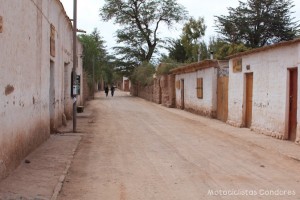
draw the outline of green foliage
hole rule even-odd
[[[165,58],[161,60],[161,64],[157,67],[156,74],[158,75],[162,75],[169,74],[171,70],[177,67],[181,64],[169,58],[165,57]]]
[[[133,62],[136,66],[143,61],[149,62],[156,51],[156,46],[164,40],[160,38],[158,32],[162,23],[166,24],[170,28],[176,23],[186,18],[186,11],[183,6],[177,3],[176,0],[105,0],[105,5],[101,8],[100,13],[103,19],[107,21],[113,19],[115,24],[119,24],[122,28],[117,31],[117,42],[121,45],[115,47],[116,53],[123,62],[129,62],[127,66],[131,66]]]
[[[144,62],[139,66],[135,68],[131,76],[130,75],[130,80],[131,80],[133,84],[139,84],[143,86],[151,85],[153,82],[153,76],[155,72],[155,67],[151,64],[147,62]]]
[[[93,81],[98,82],[102,79],[106,82],[111,83],[113,80],[114,67],[113,63],[109,62],[111,58],[108,54],[106,50],[105,51],[104,41],[100,35],[99,31],[96,28],[92,33],[88,35],[86,34],[79,35],[79,39],[83,46],[83,62],[84,70],[87,72],[88,76],[88,84],[92,89],[93,85]]]
[[[210,55],[210,52],[209,54],[208,48],[205,42],[203,40],[200,44],[200,48],[199,49],[201,54],[200,56],[200,60],[202,60],[209,59]]]
[[[204,18],[200,18],[197,20],[191,17],[187,23],[185,23],[183,27],[182,32],[180,39],[173,39],[168,41],[168,45],[166,48],[169,52],[169,57],[177,62],[182,63],[188,63],[197,61],[198,59],[199,49],[201,53],[201,60],[206,59],[208,54],[207,47],[205,43],[206,42],[199,42],[201,38],[205,33],[206,27],[204,23]]]
[[[251,48],[247,48],[244,44],[240,43],[241,44],[235,44],[233,43],[231,44],[225,41],[220,38],[214,39],[216,38],[210,38],[209,46],[210,52],[211,50],[214,54],[214,58],[217,59],[221,60],[226,59],[227,56],[237,53],[245,51],[250,49]]]
[[[200,38],[205,35],[206,26],[204,22],[204,18],[198,18],[198,20],[195,19],[191,17],[187,23],[186,22],[182,30],[181,41],[182,44],[184,48],[189,61],[190,62],[194,62],[198,60],[199,42]]]
[[[294,39],[299,33],[299,26],[298,22],[294,22],[290,16],[292,12],[290,11],[294,6],[292,0],[247,0],[247,2],[241,2],[237,8],[228,8],[229,12],[228,16],[220,15],[222,16],[216,16],[216,23],[217,31],[221,34],[226,42],[237,44],[243,43],[245,46],[253,48],[259,47],[283,41]]]
[[[186,62],[186,60],[188,60],[187,54],[184,47],[181,42],[181,39],[173,39],[168,41],[169,44],[167,48],[166,48],[169,52],[169,57],[177,62],[182,63]]]

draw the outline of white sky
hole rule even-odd
[[[105,4],[104,0],[77,0],[78,11],[78,28],[87,31],[87,33],[91,33],[96,27],[100,32],[100,34],[106,42],[107,50],[111,51],[113,46],[116,46],[115,37],[115,31],[119,28],[113,24],[113,21],[105,22],[102,21],[99,15],[99,9]],[[177,0],[180,4],[184,6],[190,15],[197,19],[199,17],[204,17],[205,23],[207,27],[204,39],[207,41],[212,36],[216,35],[214,24],[215,16],[224,15],[228,15],[228,7],[238,7],[238,0],[209,0],[205,1],[201,0]],[[181,33],[182,24],[177,25],[177,30],[169,30],[165,28],[161,30],[163,37],[167,37],[178,38]],[[64,6],[67,13],[72,20],[73,17],[73,0],[61,0]],[[295,6],[292,11],[295,12],[292,16],[297,18],[294,20],[300,20],[300,0],[294,0],[294,4]]]

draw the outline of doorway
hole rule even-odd
[[[71,92],[70,88],[71,88],[70,69],[70,65],[69,63],[65,63],[64,66],[64,113],[68,121],[69,120],[72,118],[72,109],[71,96]]]
[[[246,76],[246,100],[245,117],[245,126],[246,128],[250,128],[252,123],[252,111],[253,93],[253,73],[247,73]]]
[[[224,76],[222,77],[218,77],[217,86],[217,119],[222,120],[220,121],[226,122],[228,117],[228,84],[229,80],[228,76]]]
[[[181,109],[183,110],[185,108],[184,103],[184,79],[181,79],[181,85],[180,83],[181,89]]]
[[[297,99],[298,81],[298,69],[296,68],[289,70],[290,79],[289,84],[289,110],[288,135],[288,139],[292,141],[294,141],[296,140],[296,136],[297,118]]]
[[[55,118],[55,97],[54,74],[54,62],[52,61],[50,61],[50,79],[49,96],[49,106],[50,122],[50,131],[52,132],[54,130],[55,126],[54,120]]]

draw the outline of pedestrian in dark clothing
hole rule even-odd
[[[105,86],[105,90],[106,98],[108,95],[109,90],[108,86]]]
[[[111,88],[111,96],[115,95],[114,94],[115,87],[112,85]]]

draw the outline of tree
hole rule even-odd
[[[169,51],[169,53],[168,57],[177,62],[182,63],[187,62],[185,61],[189,59],[188,58],[187,53],[184,47],[181,42],[181,39],[172,39],[168,41],[169,45],[165,48]]]
[[[200,42],[201,37],[205,35],[204,34],[206,29],[203,18],[199,18],[198,21],[191,17],[187,23],[185,23],[182,29],[182,33],[180,38],[178,39],[172,39],[168,41],[168,46],[165,48],[168,50],[169,54],[169,58],[178,62],[183,63],[189,62],[193,62],[197,61],[198,57],[199,50],[200,50],[201,56],[201,60],[207,58],[207,47],[204,41]]]
[[[149,62],[156,51],[157,45],[164,40],[159,37],[159,29],[163,23],[167,25],[168,28],[172,28],[173,24],[185,19],[186,15],[186,11],[183,6],[177,3],[176,0],[105,0],[105,5],[100,10],[100,14],[105,21],[113,19],[116,24],[119,24],[122,28],[117,31],[117,43],[124,44],[115,48],[119,56],[122,55],[121,59],[133,63],[137,64],[145,61]]]
[[[153,76],[155,72],[155,68],[151,63],[147,62],[142,62],[141,65],[135,68],[130,78],[133,84],[138,84],[144,86],[151,85],[153,82]]]
[[[217,30],[227,42],[236,44],[243,43],[248,47],[255,48],[283,41],[294,39],[299,33],[299,26],[298,22],[293,22],[294,18],[290,16],[292,14],[291,10],[294,6],[292,0],[248,0],[245,3],[240,1],[238,8],[228,8],[229,12],[228,16],[220,15],[222,16],[216,16],[216,24]]]
[[[186,52],[186,56],[188,57],[191,62],[196,61],[197,61],[199,46],[198,42],[203,35],[204,37],[206,28],[204,21],[204,18],[199,17],[198,20],[195,20],[195,19],[191,17],[187,23],[185,23],[183,29],[182,28],[181,42]]]
[[[241,43],[238,44],[234,43],[229,43],[225,41],[220,38],[217,38],[211,37],[209,43],[209,50],[214,53],[214,58],[219,60],[226,59],[227,56],[240,52],[242,52],[250,49],[243,44]]]
[[[104,46],[105,42],[100,35],[99,31],[96,29],[90,34],[85,34],[79,35],[79,39],[83,46],[83,62],[84,70],[87,72],[88,76],[88,82],[90,89],[92,89],[94,84],[93,81],[97,82],[101,80],[103,80],[106,82],[112,82],[113,74],[114,70],[113,68],[113,64],[110,62],[111,58],[108,54]]]

